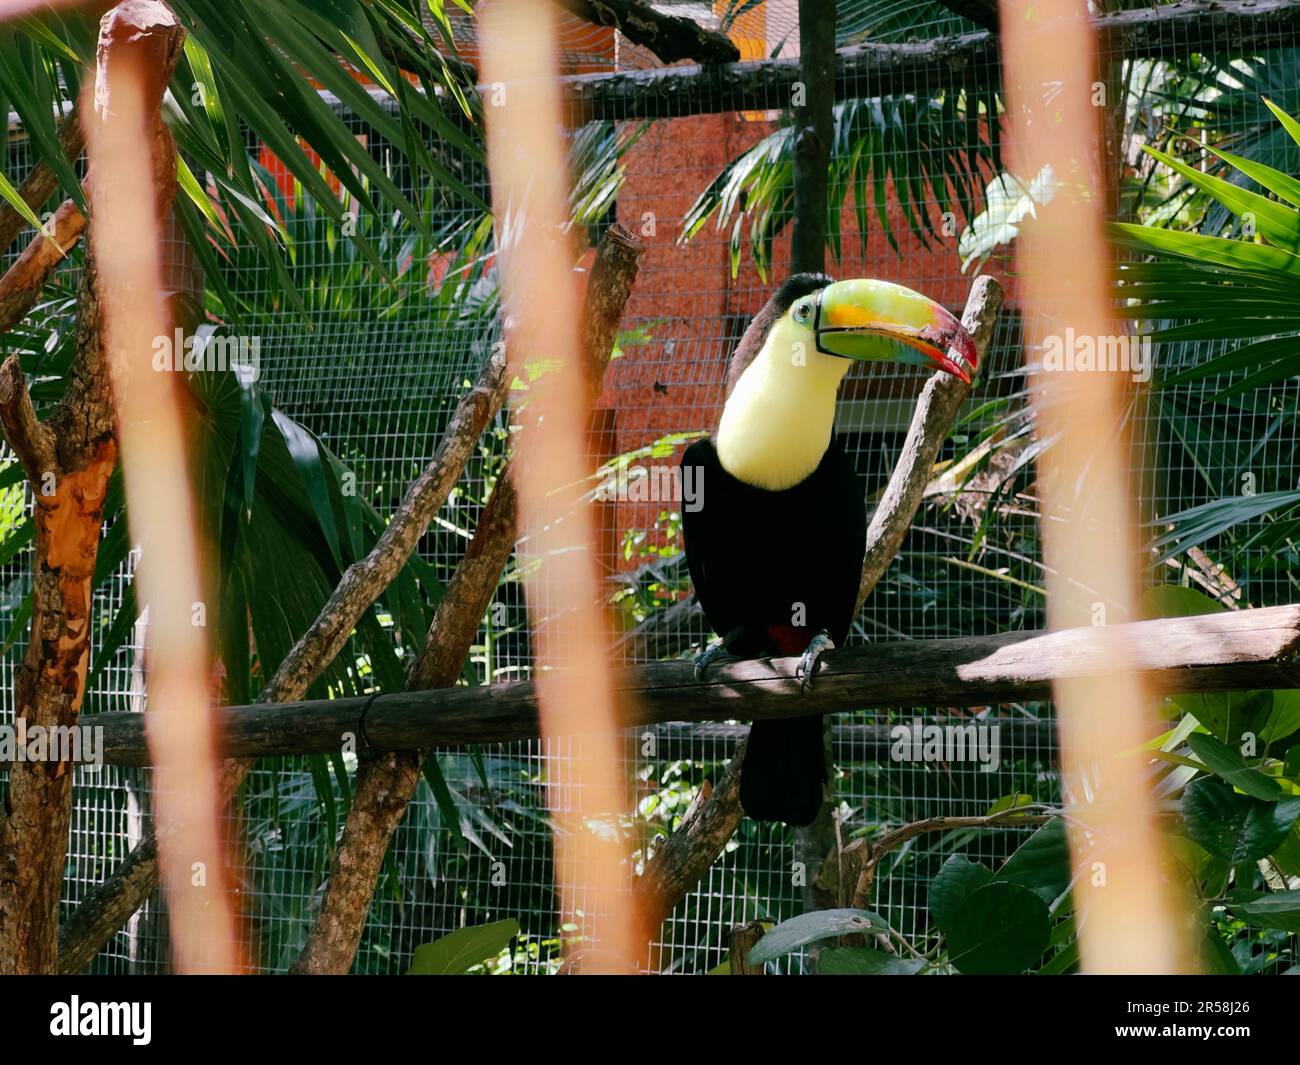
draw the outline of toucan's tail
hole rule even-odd
[[[745,814],[754,820],[784,822],[791,825],[804,826],[813,823],[822,804],[826,774],[821,716],[804,716],[795,718],[757,721],[752,725],[741,771],[740,800]]]

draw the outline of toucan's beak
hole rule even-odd
[[[821,290],[817,298],[814,329],[819,352],[857,360],[916,362],[943,370],[970,384],[979,364],[974,342],[956,317],[944,307],[917,292],[889,282],[870,279],[854,279],[834,283]],[[884,337],[900,342],[919,355],[912,356],[885,342]]]

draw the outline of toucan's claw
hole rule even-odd
[[[734,657],[728,653],[723,643],[719,642],[711,645],[693,659],[693,665],[694,680],[697,684],[703,681],[705,672],[708,666],[717,661],[730,659]]]
[[[826,651],[835,649],[835,645],[827,632],[823,630],[812,638],[800,659],[795,672],[795,678],[799,680],[801,693],[806,692],[811,686],[817,663],[821,655]]]
[[[741,633],[742,629],[736,629],[720,638],[693,659],[693,671],[695,683],[702,683],[706,669],[714,662],[734,659],[736,656],[730,654],[728,649],[730,645]]]

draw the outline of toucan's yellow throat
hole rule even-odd
[[[716,437],[717,454],[725,470],[742,482],[774,492],[795,486],[816,470],[830,443],[834,426],[836,394],[851,360],[913,362],[929,365],[970,382],[978,366],[975,345],[958,320],[942,306],[916,292],[888,282],[859,279],[831,283],[797,297],[784,308],[770,304],[754,321],[773,319],[757,352],[735,381],[725,404]],[[801,281],[798,274],[772,300],[780,302],[789,285]],[[815,279],[802,274],[805,287]]]

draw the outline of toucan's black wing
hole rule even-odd
[[[725,550],[730,531],[721,519],[726,512],[725,500],[721,499],[731,478],[723,469],[712,442],[704,438],[687,448],[680,461],[683,478],[690,478],[696,497],[694,501],[682,500],[682,530],[688,567],[697,599],[714,631],[724,634],[740,623],[728,624],[737,610],[728,604],[723,590],[712,576],[723,565],[718,553]]]
[[[804,494],[799,507],[807,519],[809,562],[816,571],[816,579],[806,580],[810,589],[809,620],[814,629],[826,628],[837,646],[843,646],[851,628],[860,582],[866,543],[867,515],[865,482],[838,440],[833,440],[814,475],[795,490]]]

